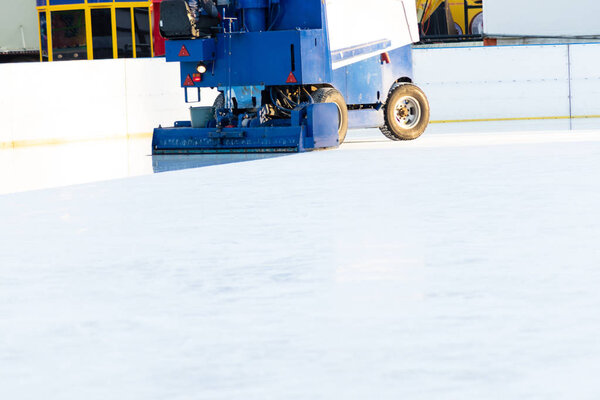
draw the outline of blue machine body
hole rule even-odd
[[[293,110],[274,110],[287,117],[274,119],[265,118],[273,95],[271,88],[298,90],[308,87],[333,87],[341,92],[348,106],[348,124],[350,128],[384,126],[383,107],[391,88],[398,82],[412,80],[412,50],[410,45],[386,52],[382,51],[390,44],[381,41],[331,53],[330,49],[325,0],[231,0],[229,6],[220,8],[222,29],[211,37],[181,40],[167,40],[166,45],[166,61],[180,63],[182,88],[216,88],[224,94],[224,104],[216,112],[216,118],[204,127],[193,127],[189,121],[177,122],[173,128],[155,128],[153,140],[153,154],[245,152],[299,152],[338,146],[338,110],[335,104],[316,104],[309,98],[294,104]],[[332,66],[334,62],[367,53],[371,54],[380,48],[385,56],[375,56],[333,70]],[[205,73],[198,72],[201,65]],[[234,103],[238,111],[233,113]]]
[[[186,41],[166,41],[166,60],[181,63],[182,86],[187,77],[195,75],[198,62],[204,62],[208,72],[202,75],[202,81],[194,83],[196,87],[216,87],[222,90],[228,86],[254,86],[259,85],[268,86],[285,85],[290,73],[293,72],[298,84],[332,83],[332,75],[329,51],[322,30],[292,30],[284,31],[233,33],[230,41],[228,35],[219,34],[216,39],[201,39]],[[186,49],[189,56],[180,56],[182,46]],[[231,55],[227,61],[230,43]]]

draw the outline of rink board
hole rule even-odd
[[[188,119],[189,114],[179,82],[178,66],[159,59],[74,61],[57,63],[0,64],[0,86],[3,94],[0,98],[0,148],[34,144],[101,139],[150,134],[157,125],[169,126],[175,121]],[[582,45],[568,45],[481,47],[442,49],[417,49],[413,52],[415,83],[423,88],[431,102],[431,122],[517,119],[564,119],[600,116],[600,108],[596,100],[600,94],[600,74],[596,69],[600,55],[600,44]],[[211,105],[216,93],[203,91],[201,105]]]
[[[423,88],[431,103],[431,120],[435,122],[476,121],[515,119],[561,119],[599,117],[600,108],[595,100],[600,92],[600,75],[594,68],[600,58],[600,45],[596,44],[578,45],[546,45],[419,49],[413,52],[416,83]]]

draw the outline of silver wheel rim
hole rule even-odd
[[[422,113],[420,104],[414,97],[410,96],[404,96],[398,100],[394,108],[394,116],[396,121],[400,128],[405,130],[409,130],[413,128],[420,122]]]
[[[335,104],[338,110],[338,129],[338,133],[339,133],[342,127],[343,117],[342,111],[340,107],[337,103],[334,102],[333,104]]]

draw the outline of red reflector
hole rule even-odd
[[[386,52],[381,54],[381,63],[389,64],[391,63],[391,59],[389,55],[390,54]]]
[[[184,86],[194,86],[194,82],[189,74],[188,76],[187,74],[187,78],[185,79]]]
[[[193,78],[192,78],[194,82],[201,82],[202,80],[202,75],[200,74],[193,74]]]
[[[190,55],[185,45],[182,45],[181,49],[178,56],[181,57],[189,57]]]
[[[297,83],[297,80],[293,73],[294,72],[290,72],[290,73],[287,79],[286,83]]]

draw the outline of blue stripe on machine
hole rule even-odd
[[[368,54],[380,50],[384,50],[391,47],[391,41],[387,39],[377,41],[361,45],[338,50],[332,52],[332,61],[337,62],[353,58],[364,54]]]

